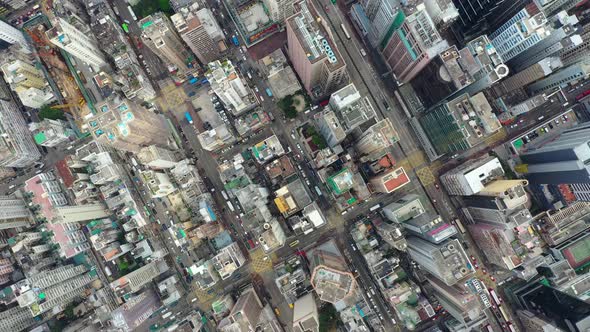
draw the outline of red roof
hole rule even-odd
[[[60,161],[56,162],[55,167],[60,177],[61,177],[66,188],[71,188],[75,180],[73,174],[70,169],[67,165],[67,159],[71,157],[69,156]]]
[[[399,169],[394,170],[387,175],[383,178],[385,187],[388,193],[390,193],[396,190],[410,182],[410,180],[403,167],[397,168]]]

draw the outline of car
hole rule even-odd
[[[16,186],[14,183],[12,186],[11,184],[8,188],[8,189],[12,189],[16,187]]]
[[[43,172],[44,171],[40,169],[36,171],[35,174],[39,174]]]
[[[472,255],[471,254],[470,258],[472,262],[476,262],[476,258]]]
[[[259,90],[257,86],[256,85],[254,88],[255,92],[257,92],[258,94]]]
[[[523,122],[524,124],[524,119],[520,119],[518,123],[522,124]]]
[[[550,123],[549,122],[548,126],[550,129],[554,129],[554,126]]]
[[[476,268],[474,269],[479,269],[479,265],[476,263],[475,263],[472,265]]]
[[[495,282],[496,280],[496,278],[491,275],[489,277],[491,281]]]
[[[260,101],[263,102],[264,100],[263,96],[260,95]]]
[[[440,189],[440,186],[436,183],[435,182],[435,187],[436,189]]]
[[[245,61],[247,61],[246,56],[244,54],[243,59]]]
[[[540,116],[536,119],[540,121],[544,119],[544,116]]]
[[[482,268],[482,272],[483,274],[487,274],[487,270],[484,268]]]

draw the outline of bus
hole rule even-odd
[[[134,12],[131,7],[132,6],[128,6],[128,10],[130,13],[132,17],[136,22],[137,20],[137,18]]]
[[[499,306],[501,305],[502,301],[498,296],[495,291],[491,288],[488,289],[488,290],[495,303]]]
[[[348,32],[344,25],[345,24],[341,24],[341,28],[343,31],[346,37],[346,38],[350,40],[351,38],[351,37]]]
[[[235,212],[235,209],[232,203],[228,200],[229,201],[226,201],[227,204],[229,208],[232,212]]]
[[[455,220],[454,218],[455,224],[462,234],[464,234],[466,231],[459,218],[455,218]]]
[[[192,117],[188,111],[186,112],[185,113],[185,118],[187,119],[188,123],[192,125],[194,123]]]
[[[501,306],[498,307],[501,314],[504,320],[508,322],[509,320],[509,318],[506,313],[503,307]]]

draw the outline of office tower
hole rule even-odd
[[[452,286],[448,286],[438,279],[429,276],[425,278],[434,291],[434,295],[439,301],[442,307],[467,330],[474,329],[487,321],[485,314],[479,300],[479,296],[475,294],[464,284],[459,284]]]
[[[365,156],[381,152],[385,150],[399,141],[398,135],[389,118],[385,118],[368,128],[357,141],[355,145],[355,148],[360,154]]]
[[[59,308],[63,308],[76,298],[83,295],[85,291],[93,281],[99,278],[94,268],[90,270],[84,265],[64,265],[51,270],[47,270],[30,276],[21,283],[17,300],[20,307],[28,307],[34,317]]]
[[[576,82],[584,80],[590,76],[590,59],[586,59],[561,69],[554,73],[544,78],[533,83],[527,87],[528,92],[532,95],[540,94],[545,92],[549,93],[552,91],[565,86],[571,82]]]
[[[410,179],[402,166],[398,168],[392,168],[389,170],[375,176],[370,179],[369,182],[375,192],[386,193],[386,194],[391,193],[410,183]]]
[[[311,275],[310,280],[313,287],[321,300],[327,302],[334,304],[342,300],[351,295],[356,287],[356,282],[354,276],[349,271],[346,263],[335,242],[331,240],[308,251]]]
[[[309,95],[314,99],[318,99],[328,95],[348,82],[348,74],[346,70],[346,65],[335,44],[331,39],[324,23],[320,20],[316,21],[319,15],[311,2],[301,1],[295,5],[297,14],[288,18],[286,22],[289,57],[295,70]]]
[[[98,142],[110,145],[114,148],[136,153],[144,146],[154,145],[163,146],[167,145],[169,133],[167,125],[163,117],[146,109],[132,101],[121,98],[113,94],[113,96],[95,106],[100,111],[87,121],[87,125],[93,136]]]
[[[183,8],[170,18],[180,36],[203,65],[217,60],[220,56],[220,44],[225,38],[224,34],[214,17],[210,9],[206,8],[199,9],[199,4],[194,4],[190,6]]]
[[[375,111],[367,96],[362,97],[360,93],[352,83],[331,94],[329,105],[318,117],[317,121],[319,126],[319,130],[326,140],[329,146],[333,147],[343,141],[346,135],[370,119],[375,117]]]
[[[454,21],[458,18],[459,14],[458,10],[452,0],[425,0],[424,4],[429,15],[435,24],[448,25]]]
[[[408,194],[384,207],[383,206],[382,212],[387,218],[389,220],[396,223],[402,223],[418,216],[426,212],[419,196],[415,194]]]
[[[32,223],[32,216],[30,211],[26,203],[22,199],[6,196],[0,196],[0,229],[4,229],[30,226]]]
[[[367,21],[369,22],[368,31],[368,39],[372,46],[376,48],[378,47],[383,48],[382,43],[386,43],[390,37],[392,32],[390,31],[397,29],[402,23],[405,17],[404,12],[400,8],[400,4],[394,0],[366,0],[359,2],[362,8]]]
[[[0,40],[8,44],[13,44],[18,43],[22,46],[28,48],[28,44],[23,33],[21,31],[7,23],[3,21],[0,21]]]
[[[513,294],[520,308],[532,312],[546,320],[550,321],[559,328],[565,331],[573,331],[580,332],[590,330],[590,305],[587,303],[547,285],[544,279],[534,279],[518,289],[513,290]]]
[[[51,43],[64,50],[79,60],[84,62],[92,66],[97,69],[106,64],[104,56],[97,43],[89,34],[84,33],[68,22],[65,18],[59,17],[51,29],[46,32],[47,37]]]
[[[244,84],[244,80],[230,61],[226,60],[222,62],[218,60],[208,64],[209,69],[205,74],[210,84],[211,88],[216,94],[224,105],[235,115],[239,115],[254,108],[257,103],[256,99],[249,87]]]
[[[521,155],[522,165],[523,170],[526,174],[526,178],[533,184],[573,184],[590,183],[590,140],[590,124],[586,123],[582,123],[564,131],[555,139],[548,142],[544,145],[528,151]]]
[[[498,96],[509,95],[520,89],[530,84],[551,74],[560,68],[563,64],[558,58],[550,57],[542,60],[515,74],[499,82],[493,86],[494,91]]]
[[[512,221],[521,224],[530,221],[532,217],[525,205],[528,201],[528,196],[524,187],[528,184],[527,181],[509,180],[498,180],[487,184],[485,188],[493,187],[498,191],[486,193],[485,189],[476,195],[464,197],[465,207],[463,211],[467,219],[474,223],[487,223],[500,225],[504,225]]]
[[[260,316],[263,310],[263,305],[253,287],[249,287],[240,295],[228,316],[221,320],[218,325],[218,329],[223,332],[244,331],[255,331]]]
[[[33,108],[40,108],[54,100],[54,96],[42,71],[33,66],[30,62],[26,62],[19,59],[10,60],[1,67],[3,73],[6,81],[10,86],[12,90],[16,92],[23,105]]]
[[[55,207],[55,216],[51,223],[58,224],[62,224],[83,222],[92,220],[105,218],[109,216],[113,212],[108,209],[101,203],[97,203],[93,204],[89,204],[72,206],[61,206]]]
[[[402,225],[407,232],[413,235],[435,244],[439,244],[446,240],[457,233],[455,227],[444,221],[441,216],[437,215],[435,216],[425,213],[404,221]]]
[[[448,193],[452,195],[458,195],[467,196],[475,194],[479,192],[485,187],[486,183],[490,182],[504,175],[504,172],[498,158],[490,156],[485,156],[479,159],[472,159],[447,172],[440,177],[441,182],[445,187]]]
[[[315,300],[312,294],[308,293],[295,301],[293,311],[293,332],[319,332],[319,318],[317,305]]]
[[[484,142],[486,137],[498,131],[502,127],[496,116],[492,111],[492,107],[484,94],[481,92],[475,95],[463,94],[449,101],[436,106],[419,118],[420,124],[432,146],[439,155],[443,155],[448,153],[461,152]]]
[[[30,124],[29,128],[33,135],[35,142],[39,145],[47,147],[55,147],[59,145],[70,141],[70,139],[74,139],[76,134],[70,127],[67,122],[60,120],[51,120],[46,118],[39,122],[35,122]]]
[[[149,283],[161,274],[168,270],[167,263],[163,260],[159,259],[155,259],[139,268],[117,279],[110,283],[111,289],[119,296],[124,296],[125,294],[134,293],[142,289],[141,288]]]
[[[524,328],[525,332],[537,332],[535,331],[544,332],[563,332],[563,330],[559,329],[545,318],[546,317],[539,316],[532,312],[527,310],[518,310],[517,313],[519,320]]]
[[[270,14],[270,19],[275,22],[283,25],[285,20],[294,14],[295,10],[294,6],[295,2],[294,0],[262,0]]]
[[[18,107],[12,98],[8,89],[3,80],[0,83],[0,166],[22,168],[31,166],[36,161],[40,159],[41,155],[34,142],[32,136]]]
[[[564,66],[568,66],[578,62],[587,58],[588,54],[590,54],[590,24],[586,22],[583,26],[580,32],[581,43],[571,43],[566,46],[559,51],[559,57]]]
[[[539,225],[539,234],[548,245],[552,246],[556,246],[564,242],[573,236],[583,232],[587,227],[587,220],[590,219],[590,203],[584,202],[574,202],[563,208],[556,211],[545,211],[542,216],[537,217],[537,225]]]
[[[171,181],[169,177],[166,173],[161,172],[157,172],[150,170],[140,172],[140,176],[147,187],[152,198],[159,198],[164,197],[176,191],[177,189]]]
[[[448,43],[439,34],[433,22],[429,16],[423,4],[417,6],[416,11],[407,17],[393,33],[389,33],[383,41],[380,48],[386,63],[393,72],[399,81],[406,83],[413,79],[432,59],[449,47]]]
[[[451,286],[468,277],[473,275],[475,272],[469,263],[469,260],[460,242],[455,239],[449,240],[440,244],[433,244],[425,240],[415,237],[410,237],[407,239],[408,243],[407,251],[411,258],[415,261],[425,270],[449,286]]]
[[[520,45],[516,47],[515,53],[517,53],[514,57],[504,60],[513,72],[518,72],[548,57],[557,56],[562,50],[576,47],[582,43],[582,39],[578,32],[578,20],[576,16],[562,12],[538,29],[540,30],[539,35],[541,39],[537,41],[531,37],[524,39]],[[515,22],[517,29],[524,26],[522,22]],[[503,38],[513,39],[514,37],[509,35],[503,34]],[[517,41],[511,40],[512,44]]]
[[[578,0],[541,0],[537,2],[540,7],[540,9],[547,17],[551,17],[557,14],[562,11],[568,12],[577,5],[582,3]]]
[[[161,169],[164,168],[171,168],[178,164],[179,159],[176,153],[167,149],[161,148],[154,145],[150,145],[150,146],[142,148],[137,155],[138,162],[151,168]]]
[[[157,12],[140,20],[139,24],[142,30],[142,39],[145,45],[157,55],[168,68],[170,72],[178,71],[179,76],[182,77],[190,70],[188,64],[192,62],[192,55],[186,48],[184,44],[174,30],[173,26],[169,19],[161,12]]]
[[[482,1],[476,0],[453,0],[455,6],[458,10],[459,14],[458,19],[452,24],[452,30],[458,41],[462,44],[475,37],[482,34],[486,34],[496,30],[503,24],[528,4],[531,2],[528,0],[517,0],[513,1],[491,0]]]

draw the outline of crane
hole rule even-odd
[[[80,98],[78,105],[72,103],[66,104],[62,104],[56,105],[49,107],[52,109],[60,109],[72,107],[79,106],[83,106],[86,102],[84,98]]]

